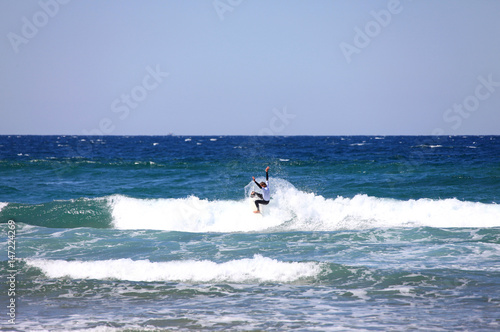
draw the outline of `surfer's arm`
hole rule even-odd
[[[255,184],[261,189],[262,189],[262,187],[255,179],[255,177],[252,177]]]
[[[265,171],[266,173],[266,181],[270,180],[269,179],[268,173],[269,169],[269,166],[268,166]]]

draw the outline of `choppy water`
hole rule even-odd
[[[5,314],[1,330],[191,330],[378,330],[495,331],[500,329],[500,142],[498,136],[442,137],[96,137],[58,136],[0,136],[0,229],[5,239],[0,245],[2,275],[9,276],[13,266],[17,269],[15,295],[9,295],[9,281],[3,282],[0,297]],[[262,179],[269,164],[272,198],[262,217],[252,214],[248,194],[255,189],[250,176]],[[8,233],[15,221],[15,263],[8,259]],[[16,299],[15,324],[8,324],[9,300]]]

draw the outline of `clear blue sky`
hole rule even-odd
[[[361,135],[500,134],[500,1],[494,0],[308,1],[209,0],[205,1],[125,0],[92,1],[74,0],[0,0],[0,88],[0,134],[65,134],[162,135],[172,133],[182,135]]]

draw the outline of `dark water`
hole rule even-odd
[[[446,330],[497,331],[500,327],[500,140],[499,136],[438,137],[173,137],[0,136],[0,223],[4,239],[0,251],[4,252],[0,268],[6,282],[2,284],[0,300],[4,309],[2,330],[259,330]],[[250,178],[263,179],[265,166],[270,166],[271,202],[260,215],[253,215],[248,193],[256,188]],[[10,295],[7,277],[14,268],[16,273],[15,295]],[[15,324],[8,324],[9,302],[15,299]],[[8,236],[16,242],[15,260],[9,260]]]

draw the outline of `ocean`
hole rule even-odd
[[[0,292],[1,331],[186,331],[190,330],[213,331],[499,331],[500,323],[500,136],[129,136],[0,136],[0,213],[2,286]],[[261,215],[253,214],[249,193],[258,190],[251,179],[263,180],[268,165],[271,200]]]

